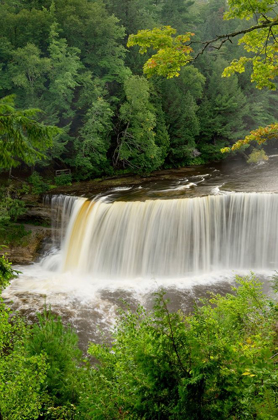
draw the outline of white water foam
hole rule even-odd
[[[152,293],[162,288],[180,290],[188,290],[201,285],[208,289],[212,286],[224,282],[232,285],[235,274],[248,274],[251,268],[263,277],[269,277],[278,265],[278,194],[237,193],[233,194],[175,200],[158,200],[142,202],[125,202],[105,203],[105,196],[99,202],[89,202],[86,198],[66,197],[59,196],[52,199],[53,211],[53,251],[38,263],[26,267],[16,267],[24,273],[13,280],[3,295],[6,299],[15,301],[15,308],[24,310],[31,307],[34,312],[42,308],[45,303],[60,309],[61,313],[68,313],[68,319],[74,318],[79,329],[80,312],[86,310],[89,318],[106,328],[112,325],[115,318],[118,295],[124,297],[131,296],[138,302],[144,304]]]

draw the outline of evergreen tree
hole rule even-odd
[[[118,146],[113,157],[116,166],[120,161],[124,167],[129,166],[136,172],[143,173],[151,172],[161,166],[163,162],[162,154],[155,141],[155,132],[156,120],[155,111],[150,102],[149,85],[145,78],[137,76],[131,76],[125,83],[125,88],[126,100],[120,108],[120,119],[123,125],[123,129],[118,135]]]
[[[32,164],[38,159],[42,159],[44,156],[43,152],[44,152],[53,144],[53,136],[57,135],[60,131],[56,127],[46,126],[37,122],[34,118],[39,111],[38,109],[32,109],[21,111],[14,109],[14,97],[7,97],[0,100],[0,148],[1,152],[0,157],[0,169],[7,169],[11,167],[19,165],[22,161],[28,164]]]
[[[196,22],[196,19],[192,10],[192,6],[194,5],[194,0],[160,0],[161,7],[160,18],[162,25],[169,25],[177,29],[179,33],[183,33],[190,30]]]
[[[226,63],[223,59],[219,58],[214,62],[210,63],[211,68],[207,76],[207,81],[206,96],[205,101],[201,103],[199,112],[200,126],[200,143],[204,143],[204,140],[215,145],[219,142],[223,147],[223,140],[234,141],[246,134],[246,126],[243,119],[249,114],[249,107],[246,98],[241,90],[239,86],[237,77],[235,76],[228,79],[220,78]]]
[[[78,137],[74,143],[76,155],[72,163],[78,170],[78,178],[81,179],[102,174],[104,171],[109,169],[109,163],[106,155],[110,145],[110,133],[112,129],[112,120],[113,112],[108,102],[102,97],[100,96],[94,99],[91,106],[86,113],[83,126]]]
[[[194,157],[194,149],[196,148],[195,139],[199,133],[199,122],[197,114],[198,107],[197,100],[201,97],[204,83],[204,77],[193,67],[187,67],[182,70],[180,78],[177,79],[165,80],[163,84],[163,104],[166,115],[166,122],[169,127],[170,143],[170,150],[168,160],[171,165],[183,165],[190,164]]]

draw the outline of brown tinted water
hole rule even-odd
[[[153,207],[158,215],[164,210],[163,200],[171,200],[175,204],[177,199],[212,196],[209,200],[214,203],[224,203],[228,195],[234,199],[235,193],[278,193],[278,156],[272,156],[267,162],[253,166],[247,166],[242,162],[234,162],[161,172],[150,179],[136,180],[135,184],[128,179],[116,187],[107,186],[97,193],[103,208],[116,201],[120,206],[114,206],[118,213],[113,210],[114,223],[110,234],[103,222],[91,220],[97,235],[98,228],[102,222],[102,235],[108,235],[99,269],[94,272],[93,255],[88,254],[87,264],[88,268],[85,272],[76,268],[83,254],[80,247],[90,250],[94,244],[89,241],[85,247],[83,239],[89,231],[89,225],[83,223],[85,218],[91,217],[87,210],[90,206],[88,202],[83,209],[84,214],[75,226],[74,234],[68,242],[70,248],[66,251],[65,242],[53,244],[51,255],[44,255],[41,262],[29,266],[19,268],[22,272],[18,279],[13,280],[11,285],[5,292],[4,296],[14,309],[19,309],[33,322],[36,311],[41,311],[45,304],[50,305],[54,312],[61,315],[64,321],[72,323],[78,331],[84,349],[88,340],[101,341],[115,322],[117,310],[125,301],[134,309],[139,303],[150,309],[153,303],[153,293],[164,288],[170,300],[170,310],[183,309],[186,313],[192,310],[194,303],[211,291],[224,294],[230,291],[236,273],[245,274],[249,272],[244,263],[250,258],[250,268],[258,262],[247,253],[245,261],[241,261],[241,265],[229,266],[219,266],[212,247],[204,260],[206,263],[200,272],[195,268],[198,263],[198,250],[202,244],[198,236],[198,249],[192,242],[188,252],[194,252],[196,263],[191,272],[183,271],[183,260],[182,253],[177,259],[180,269],[179,275],[173,275],[174,266],[165,276],[153,267],[162,267],[157,257],[153,265],[148,264],[152,273],[147,275],[137,267],[136,276],[131,270],[131,275],[113,275],[121,272],[122,268],[117,266],[117,250],[122,244],[115,237],[114,233],[120,216],[123,230],[125,225],[123,215],[128,216],[124,202],[146,202],[146,206],[140,206],[140,220],[144,220],[144,208]],[[251,223],[248,231],[244,237],[249,238],[252,245],[252,237],[258,238],[259,229],[264,222],[273,236],[269,244],[266,235],[262,249],[267,251],[257,271],[264,284],[264,290],[270,294],[269,279],[276,267],[276,251],[271,244],[276,241],[277,214],[274,204],[276,200],[267,195],[253,196],[257,204],[257,211],[253,212],[254,206],[247,196],[243,194],[240,207],[236,203],[234,206],[247,212],[241,222],[243,227],[246,219]],[[157,243],[161,226],[164,225],[163,235],[167,237],[167,225],[170,221],[165,218],[153,230],[149,255]],[[85,185],[70,194],[82,195],[94,200],[97,191],[90,191],[90,187]],[[206,219],[206,206],[200,213],[205,233],[210,219]],[[105,258],[106,251],[110,258],[110,276],[99,275],[108,268]],[[215,243],[215,233],[218,227],[217,220],[211,234],[207,236],[209,242]],[[132,216],[139,236],[141,227],[136,225],[139,219],[132,209]],[[64,233],[70,230],[70,216],[63,224]],[[62,252],[66,253],[66,265],[61,270]],[[226,231],[221,211],[218,215],[223,227],[218,232]],[[235,229],[241,214],[240,209],[239,215],[227,234]],[[219,246],[222,252],[216,251],[221,254],[225,252],[225,242],[220,242]],[[232,234],[230,246],[235,253],[235,240]],[[270,207],[265,210],[264,202],[271,202]],[[153,200],[159,200],[160,211],[157,204],[151,204]],[[180,251],[178,247],[171,259],[176,257]],[[189,225],[198,224],[198,220],[192,220]],[[183,224],[177,224],[175,228],[177,232]],[[103,241],[95,248],[98,252]],[[144,263],[144,252],[142,258],[140,265]],[[131,241],[133,235],[125,237]],[[175,241],[177,233],[171,239]],[[112,242],[114,249],[110,249]],[[256,249],[260,256],[260,249]],[[167,251],[163,260],[167,258]]]

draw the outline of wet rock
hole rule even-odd
[[[35,260],[38,255],[42,242],[47,238],[51,236],[51,229],[39,226],[25,225],[26,231],[30,231],[30,234],[26,235],[22,244],[18,246],[12,246],[5,248],[0,251],[0,255],[6,253],[9,260],[14,264],[30,264]]]
[[[24,198],[26,209],[26,213],[22,216],[19,219],[19,221],[33,224],[34,222],[36,223],[43,224],[47,226],[51,226],[51,218],[52,216],[51,211],[51,207],[49,204],[45,204],[41,202],[34,202],[28,200],[28,197]]]

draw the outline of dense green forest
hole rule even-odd
[[[221,33],[226,33],[244,28],[247,24],[238,19],[224,21],[225,1],[215,0],[209,2],[174,0],[170,1],[107,0],[103,1],[69,0],[44,1],[36,0],[7,1],[0,3],[0,97],[15,95],[15,106],[19,109],[33,108],[43,110],[37,117],[40,123],[57,126],[63,130],[54,137],[54,146],[47,151],[47,158],[42,160],[38,157],[34,167],[39,171],[46,167],[58,169],[71,168],[76,179],[85,179],[127,171],[138,173],[148,173],[157,169],[199,164],[223,158],[220,149],[243,137],[251,130],[275,122],[278,113],[277,94],[267,90],[257,90],[250,80],[250,72],[226,78],[221,77],[223,70],[233,58],[242,56],[242,48],[232,43],[225,43],[220,51],[210,47],[192,64],[183,68],[179,78],[167,79],[158,76],[148,79],[143,76],[142,69],[146,57],[138,54],[138,47],[126,48],[128,36],[140,30],[169,25],[177,29],[178,35],[193,30],[196,40],[210,39]]]

